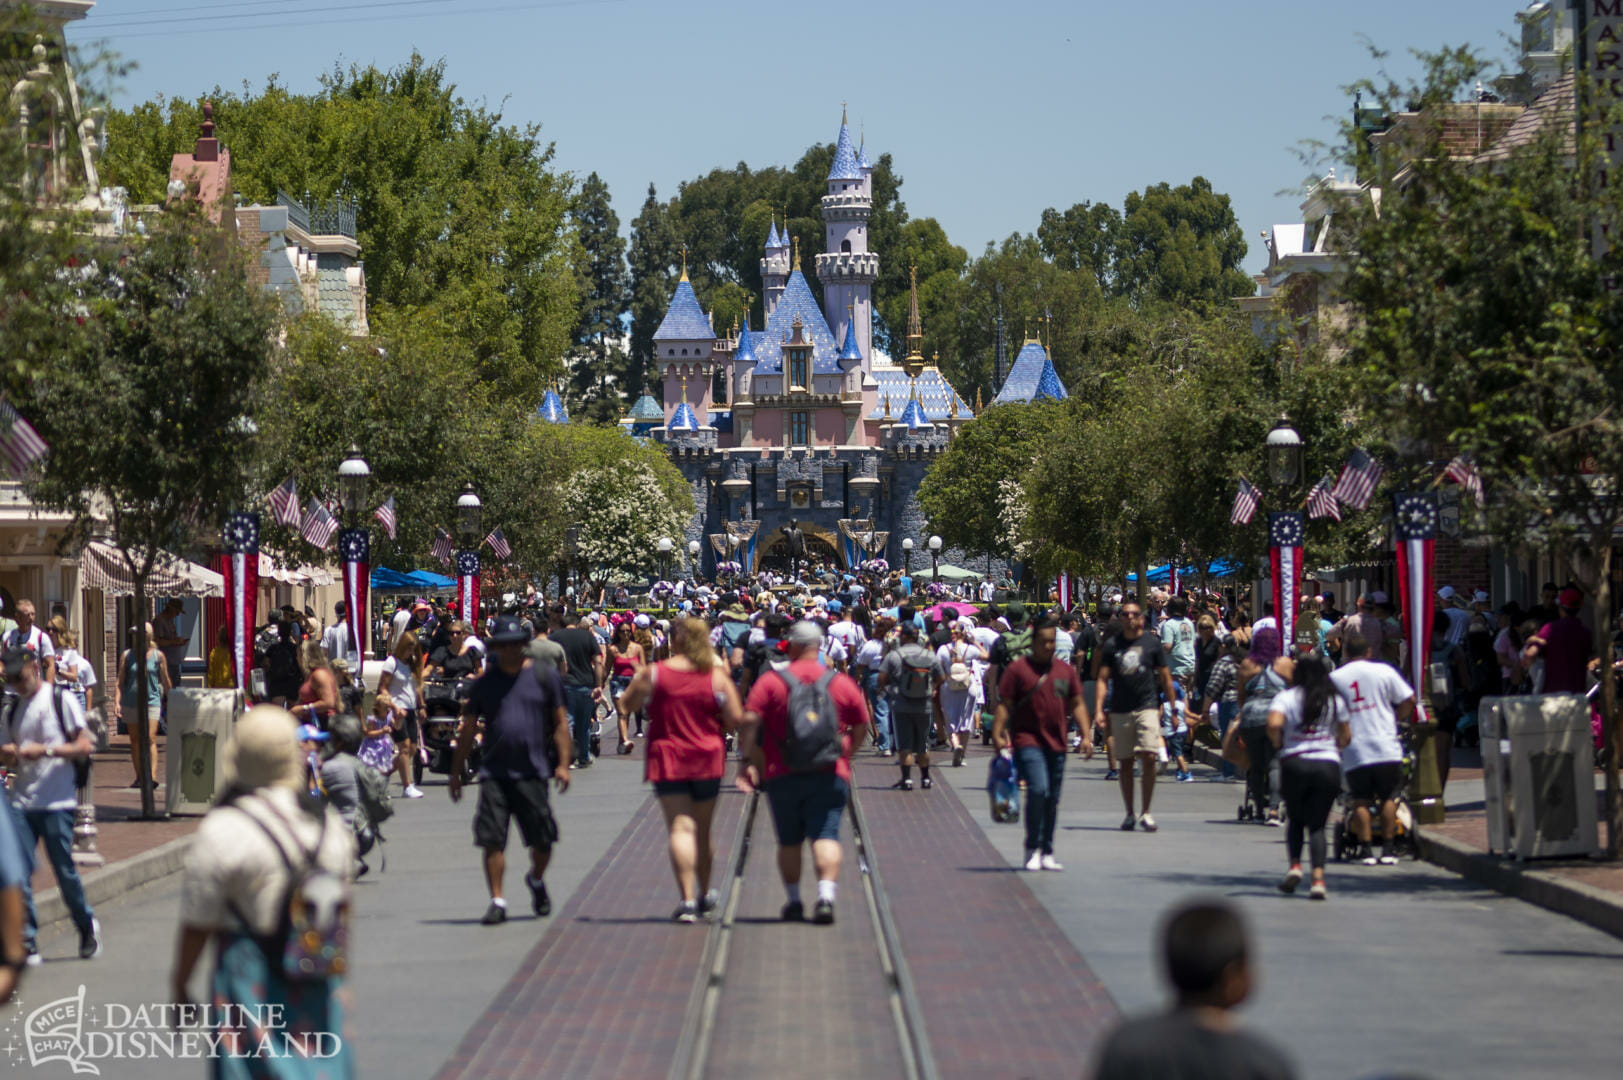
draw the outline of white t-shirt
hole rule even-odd
[[[855,664],[862,667],[868,672],[876,672],[882,662],[884,653],[884,645],[882,639],[872,638],[864,642],[860,647],[856,655]]]
[[[31,742],[51,746],[58,746],[73,741],[85,726],[83,710],[76,695],[64,690],[61,694],[61,720],[59,724],[53,702],[53,687],[45,683],[30,697],[17,701],[7,741],[19,746]],[[72,762],[52,756],[19,763],[11,798],[20,809],[35,811],[71,811],[76,807],[75,773]]]
[[[983,581],[979,588],[979,596],[982,602],[991,602],[996,589],[990,581]]]
[[[1312,730],[1303,730],[1302,690],[1297,687],[1292,687],[1277,694],[1270,703],[1270,712],[1282,713],[1285,721],[1280,759],[1291,758],[1339,763],[1342,758],[1335,736],[1335,724],[1330,717],[1322,718]],[[1338,695],[1331,695],[1327,704],[1335,722],[1346,722],[1348,714],[1345,701]]]
[[[1332,680],[1343,693],[1350,708],[1351,743],[1342,751],[1343,766],[1349,770],[1368,765],[1401,761],[1403,756],[1395,707],[1414,697],[1414,692],[1396,669],[1387,664],[1366,659],[1358,659],[1347,663],[1332,673]]]
[[[1056,641],[1054,658],[1069,663],[1074,653],[1074,640],[1071,634],[1059,628],[1056,632]]]
[[[322,838],[316,860],[322,867],[347,879],[352,874],[353,832],[336,810],[327,809],[324,835],[320,820],[300,810],[295,792],[285,788],[262,789],[235,805],[212,809],[201,821],[187,852],[180,907],[182,924],[207,929],[242,929],[241,917],[247,917],[256,933],[267,934],[276,929],[280,916],[279,906],[287,886],[289,870],[269,835],[245,815],[250,813],[269,826],[294,858],[293,846],[306,853]]]
[[[33,648],[39,660],[56,656],[54,645],[51,639],[38,624],[34,624],[26,636],[21,636],[17,628],[9,629],[1,640],[5,649],[24,646]]]
[[[59,677],[69,683],[75,683],[82,689],[98,686],[98,677],[88,661],[76,649],[66,649],[59,655],[57,669]]]
[[[394,656],[390,656],[383,662],[382,675],[388,677],[390,681],[387,691],[396,705],[405,710],[417,710],[420,706],[417,695],[416,685],[412,677],[411,668]],[[380,688],[383,680],[380,676]]]
[[[832,624],[828,629],[828,637],[840,640],[849,652],[854,653],[858,651],[866,640],[866,636],[861,626],[854,622],[839,621]]]

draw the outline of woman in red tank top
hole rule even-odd
[[[712,868],[711,823],[726,764],[725,733],[737,729],[743,710],[736,687],[718,661],[704,621],[685,617],[674,624],[671,659],[639,670],[616,704],[623,722],[627,714],[642,708],[647,718],[646,776],[653,784],[668,826],[670,855],[682,901],[672,917],[679,922],[693,922],[715,910],[718,895],[709,888]]]

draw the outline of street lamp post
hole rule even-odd
[[[932,564],[932,585],[938,580],[938,567],[939,557],[943,544],[942,539],[937,535],[932,535],[928,540],[927,544],[930,551]]]
[[[902,546],[904,557],[904,574],[910,577],[910,560],[914,545],[913,538],[903,538]]]
[[[701,548],[701,544],[696,539],[688,542],[687,548],[689,559],[689,574],[690,578],[694,578],[698,577],[699,571],[699,559]]]
[[[455,509],[457,528],[462,538],[463,548],[457,555],[456,569],[458,584],[458,612],[460,619],[471,626],[477,623],[479,616],[479,588],[480,570],[478,548],[483,505],[470,482],[456,500]]]
[[[1301,437],[1290,425],[1287,418],[1282,416],[1265,439],[1265,453],[1268,476],[1275,488],[1282,491],[1296,484],[1301,474],[1303,446]]]
[[[365,518],[371,469],[353,443],[349,455],[338,468],[341,512],[345,527],[339,537],[346,617],[349,624],[350,642],[354,649],[355,673],[359,677],[367,646],[366,638],[369,616],[370,535],[365,523]]]
[[[669,577],[669,570],[672,552],[674,547],[674,541],[669,536],[662,536],[657,543],[657,549],[659,554],[660,574],[661,582]],[[662,602],[668,610],[668,592],[662,598]]]
[[[365,512],[371,468],[353,443],[349,455],[339,466],[340,499],[347,525],[354,526]]]
[[[579,549],[579,539],[580,527],[573,524],[567,527],[565,535],[565,559],[568,572],[565,586],[566,594],[569,587],[573,585]]]

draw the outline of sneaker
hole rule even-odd
[[[1041,856],[1039,851],[1033,850],[1028,853],[1024,866],[1025,871],[1036,872],[1041,870]]]
[[[966,751],[965,747],[961,746],[953,750],[952,761],[952,766],[957,767],[962,766],[965,758]]]
[[[544,917],[551,914],[552,908],[550,897],[543,881],[531,879],[530,875],[526,872],[525,881],[530,890],[532,898],[532,911],[538,917]]]
[[[1063,866],[1052,854],[1042,855],[1040,864],[1042,870],[1059,872],[1064,870]]]
[[[897,782],[893,787],[903,791],[911,791],[913,787],[911,779],[905,779]]]
[[[1139,817],[1138,824],[1145,832],[1155,832],[1157,829],[1157,824],[1150,814],[1146,812]]]
[[[620,755],[627,755],[631,753],[633,749],[633,744],[629,741],[620,741],[617,746],[617,753]]]
[[[37,967],[41,965],[43,961],[41,956],[37,949],[34,945],[29,945],[26,952],[25,961],[26,965],[30,967]]]
[[[480,921],[482,925],[489,926],[495,925],[505,922],[507,915],[506,907],[493,901],[489,906]]]
[[[424,797],[423,791],[414,784],[409,784],[402,790],[403,797],[410,799],[416,799]]]
[[[1108,781],[1117,779],[1119,775],[1118,769],[1114,767],[1109,767],[1103,779]]]
[[[358,880],[366,875],[369,871],[369,865],[362,859],[357,858],[357,865],[358,867],[355,876],[356,880]]]
[[[921,778],[920,787],[924,790],[930,790],[933,786],[933,781],[931,777],[926,776]]]
[[[1132,831],[1135,827],[1137,823],[1137,819],[1133,813],[1128,812],[1123,821],[1120,827],[1121,831]]]
[[[1176,776],[1176,782],[1183,783],[1190,783],[1195,781],[1192,775],[1189,771],[1181,771]]]
[[[835,922],[834,903],[828,900],[819,899],[814,906],[812,922],[819,925],[830,925]]]
[[[1399,864],[1399,859],[1396,855],[1388,853],[1383,853],[1378,860],[1379,865],[1388,866],[1395,866]]]
[[[781,911],[781,920],[787,922],[804,922],[804,910],[802,901],[792,901],[785,904]]]
[[[1309,892],[1310,898],[1314,900],[1327,900],[1327,891],[1325,883],[1320,881],[1312,883]]]
[[[698,911],[701,916],[712,916],[719,907],[719,891],[712,889],[698,900]]]
[[[1283,823],[1278,810],[1267,810],[1264,824],[1271,827],[1281,827]]]
[[[1279,891],[1286,894],[1294,893],[1304,875],[1299,867],[1291,867],[1278,885]]]
[[[1378,865],[1379,861],[1373,850],[1366,846],[1361,849],[1361,856],[1359,860],[1364,866],[1374,866]]]
[[[90,927],[80,933],[79,955],[81,959],[91,959],[99,955],[102,951],[102,942],[100,936],[101,929],[99,920],[92,918]]]
[[[690,924],[698,921],[699,916],[698,901],[683,901],[675,910],[672,916],[673,922]]]
[[[592,759],[588,757],[574,763],[573,768],[579,770],[590,768],[592,764]]]

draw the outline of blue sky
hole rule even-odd
[[[1043,208],[1092,200],[1118,205],[1129,190],[1203,174],[1231,197],[1248,241],[1247,269],[1261,267],[1260,232],[1275,222],[1295,221],[1304,168],[1295,149],[1301,139],[1328,138],[1350,104],[1340,88],[1374,69],[1365,40],[1390,52],[1393,71],[1410,71],[1406,50],[1465,43],[1504,58],[1518,5],[1514,0],[1369,0],[1357,5],[1271,0],[1222,5],[1168,0],[1159,4],[1034,0],[780,4],[630,0],[350,0],[105,0],[69,32],[75,41],[103,40],[136,66],[114,99],[123,105],[159,94],[193,97],[217,85],[259,87],[271,72],[299,91],[339,61],[394,65],[416,50],[446,63],[463,95],[503,107],[510,120],[539,122],[562,167],[583,176],[595,170],[608,182],[623,223],[635,215],[652,180],[666,197],[680,181],[719,166],[789,164],[811,143],[835,138],[843,100],[875,150],[893,153],[910,214],[935,217],[972,254],[1015,231],[1034,231]]]

